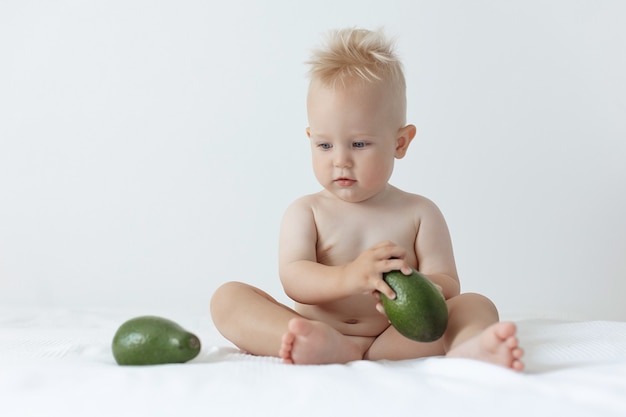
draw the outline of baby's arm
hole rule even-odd
[[[443,215],[436,205],[427,199],[420,203],[420,222],[417,237],[415,243],[415,252],[418,258],[419,270],[433,282],[441,288],[446,299],[460,294],[460,286],[454,258],[452,244],[449,231]]]
[[[318,304],[338,300],[352,295],[377,291],[384,293],[391,298],[396,296],[391,289],[382,279],[382,273],[399,268],[408,274],[410,269],[404,260],[406,253],[404,249],[390,242],[382,242],[363,252],[358,258],[346,265],[330,266],[318,263],[316,253],[317,231],[312,210],[305,200],[298,200],[286,210],[281,226],[279,249],[279,271],[282,284],[288,296],[298,302],[305,304]]]

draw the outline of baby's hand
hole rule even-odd
[[[395,294],[382,278],[382,274],[394,270],[398,270],[407,275],[411,274],[412,270],[405,260],[406,256],[406,250],[390,241],[383,241],[366,250],[352,262],[346,266],[346,277],[357,293],[370,292],[381,292],[391,299],[395,299]]]
[[[379,291],[373,291],[372,295],[373,295],[376,300],[376,305],[375,307],[378,312],[386,316],[386,312],[382,303],[382,302]],[[443,288],[439,285],[433,282],[433,281],[429,281],[442,293],[443,296]]]

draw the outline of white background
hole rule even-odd
[[[281,213],[294,198],[319,190],[311,171],[305,130],[306,58],[327,30],[347,26],[382,28],[395,38],[405,66],[408,85],[408,120],[419,128],[407,158],[397,162],[392,184],[435,200],[445,214],[451,229],[463,290],[482,292],[495,301],[504,317],[540,317],[626,320],[626,24],[626,1],[414,1],[189,1],[51,1],[1,0],[0,13],[0,300],[3,304],[87,308],[183,309],[207,314],[212,291],[225,280],[241,280],[259,286],[286,302],[277,277],[277,239]]]

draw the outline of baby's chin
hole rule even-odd
[[[350,203],[361,203],[369,201],[374,200],[384,194],[384,190],[380,190],[373,192],[372,191],[368,192],[364,190],[360,190],[354,185],[348,188],[330,187],[326,188],[327,191],[335,197],[343,201]]]

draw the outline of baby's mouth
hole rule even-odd
[[[340,177],[336,179],[335,180],[335,184],[336,182],[339,186],[346,187],[352,186],[355,182],[356,184],[356,180],[345,177]]]

